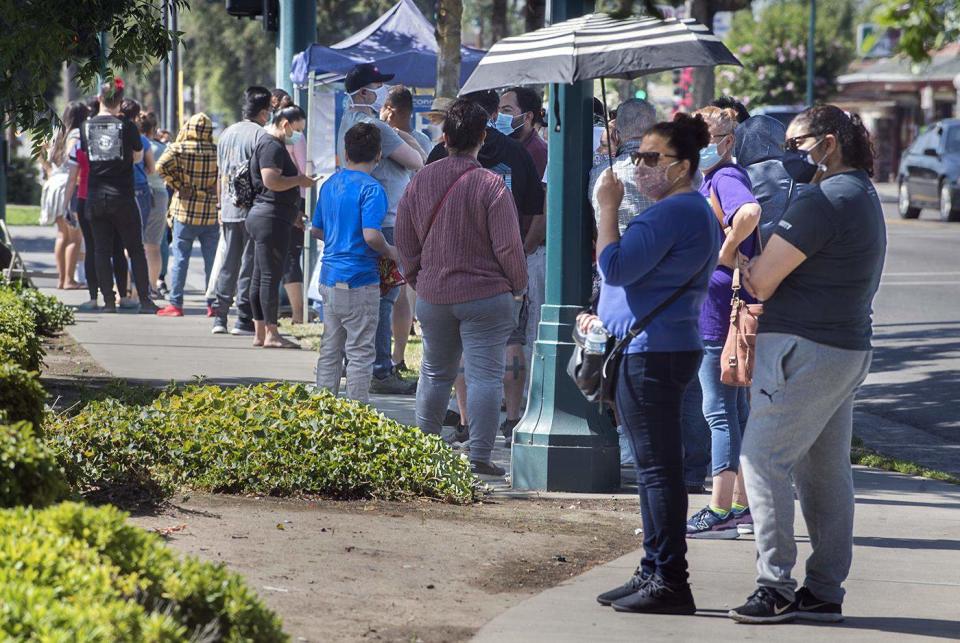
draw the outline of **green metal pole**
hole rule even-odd
[[[816,0],[810,0],[809,27],[807,54],[806,102],[808,107],[813,106],[814,102],[815,57],[816,6]]]
[[[547,202],[546,296],[532,362],[531,384],[527,412],[516,430],[512,456],[512,484],[515,489],[581,492],[602,492],[620,488],[619,450],[616,432],[597,406],[586,402],[566,373],[566,366],[573,349],[571,336],[576,317],[589,297],[591,278],[591,224],[587,201],[587,186],[592,157],[592,81],[582,81],[571,85],[550,85],[550,121]],[[551,0],[550,13],[552,22],[560,22],[592,11],[592,0]]]
[[[316,36],[316,0],[280,0],[280,22],[276,43],[276,87],[283,89],[292,95],[294,90],[290,75],[293,56],[314,43]]]
[[[7,154],[7,142],[5,129],[0,129],[0,136],[2,136],[2,140],[0,140],[0,220],[6,220],[7,191],[7,167],[8,163]]]

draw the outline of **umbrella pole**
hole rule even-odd
[[[605,78],[601,76],[600,80],[601,84],[602,100],[606,133],[607,137],[608,157],[609,168],[613,173],[613,164],[612,143],[610,128],[610,122],[606,99]]]

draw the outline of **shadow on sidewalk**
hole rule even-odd
[[[854,546],[912,550],[937,550],[960,551],[960,540],[933,539],[927,540],[921,539],[859,536],[854,536]],[[958,621],[958,628],[960,628],[960,621]]]
[[[831,625],[827,624],[814,624],[818,627],[835,627],[845,629],[868,630],[886,633],[894,633],[930,637],[936,637],[955,640],[960,640],[960,620],[948,620],[902,617],[878,617],[859,617],[847,618],[843,623]]]

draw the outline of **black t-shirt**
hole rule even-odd
[[[774,232],[805,254],[807,259],[784,279],[773,296],[766,301],[758,332],[794,334],[822,344],[850,350],[870,350],[872,333],[872,302],[879,285],[886,249],[886,232],[881,203],[865,171],[853,171],[832,176],[817,185],[802,188],[783,216]]]
[[[98,115],[84,122],[80,129],[82,149],[87,153],[90,165],[88,184],[88,195],[127,196],[134,197],[134,177],[133,160],[134,152],[142,151],[143,147],[137,127],[130,120],[107,115]]]
[[[489,126],[486,131],[486,139],[478,154],[478,159],[482,166],[502,176],[514,199],[518,213],[522,218],[544,214],[544,189],[532,158],[522,144]],[[448,157],[448,152],[441,142],[431,152],[427,160],[427,164]]]
[[[283,177],[294,177],[299,175],[299,170],[282,142],[274,136],[268,135],[260,138],[255,147],[250,162],[251,181],[257,194],[251,213],[255,210],[260,215],[283,219],[293,222],[297,215],[300,204],[300,191],[298,187],[278,192],[267,189],[262,180],[261,168],[279,169]]]

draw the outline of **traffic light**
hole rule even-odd
[[[251,18],[262,17],[263,21],[263,30],[269,32],[275,32],[279,30],[279,0],[226,0],[226,8],[229,15],[241,18]]]
[[[635,93],[635,98],[641,100],[645,100],[647,97],[647,93],[646,91],[642,89],[638,89]]]

